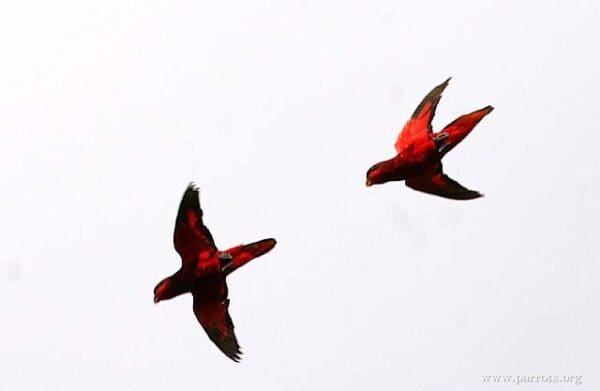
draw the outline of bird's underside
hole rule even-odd
[[[432,129],[432,121],[442,94],[450,79],[435,87],[420,103],[396,139],[395,148],[398,155],[392,160],[399,171],[407,186],[415,190],[455,200],[469,200],[484,196],[477,191],[470,190],[451,178],[443,172],[441,160],[444,156],[466,137],[483,118],[493,110],[492,106],[487,106],[479,110],[461,116],[446,126],[442,131],[434,133]],[[378,173],[376,164],[367,172],[367,184],[374,183],[384,183],[391,180],[398,180],[398,174],[389,169],[382,173]],[[369,178],[370,173],[376,178]]]
[[[273,239],[266,239],[246,245],[240,245],[224,251],[219,251],[210,232],[203,222],[203,212],[200,207],[198,189],[191,183],[183,195],[178,212],[174,232],[174,245],[182,260],[181,270],[158,284],[155,290],[155,302],[169,298],[190,290],[193,296],[193,312],[211,340],[226,356],[235,361],[239,361],[242,353],[234,331],[234,326],[228,310],[229,304],[226,276],[251,260],[264,254],[272,249],[277,242]]]

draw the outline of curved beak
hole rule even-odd
[[[368,187],[372,185],[372,183],[370,179],[367,179],[366,182],[366,186]]]
[[[156,296],[155,296],[153,300],[155,305],[156,304],[160,301]]]

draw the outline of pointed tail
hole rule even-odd
[[[232,256],[231,264],[224,270],[225,274],[228,275],[253,259],[261,256],[270,251],[276,244],[276,240],[271,238],[267,239],[264,239],[250,244],[237,246],[226,251],[228,253]]]
[[[444,141],[444,145],[442,153],[444,155],[452,149],[465,138],[482,119],[494,109],[493,107],[489,105],[481,109],[468,114],[462,115],[446,126],[439,134],[447,134],[448,136]]]

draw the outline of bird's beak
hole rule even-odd
[[[366,182],[366,186],[368,187],[372,185],[372,183],[370,179],[367,179]]]
[[[154,304],[156,304],[160,301],[159,300],[155,295],[153,302],[154,300]]]

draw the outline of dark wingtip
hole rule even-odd
[[[230,359],[235,362],[238,363],[241,361],[242,357],[242,352],[238,349],[236,350],[226,351],[223,349],[221,349],[224,354]]]
[[[441,94],[448,85],[452,77],[449,77],[443,82],[436,87],[435,87],[433,91],[434,91],[438,94],[441,95]]]
[[[198,200],[199,189],[195,183],[194,182],[190,182],[186,188],[186,189],[182,198],[182,202],[194,202],[197,198]]]
[[[442,83],[433,88],[423,99],[412,114],[412,118],[416,118],[426,106],[428,102],[431,105],[430,110],[431,110],[430,119],[428,125],[431,129],[431,119],[435,114],[436,109],[439,102],[442,96],[442,94],[451,79],[452,78],[448,78]]]
[[[235,349],[234,347],[234,350],[228,351],[222,350],[228,358],[237,363],[238,363],[241,361],[242,357],[242,353],[240,349],[239,348]]]
[[[184,198],[190,198],[193,200],[198,199],[199,197],[200,188],[198,186],[195,182],[189,182],[189,183],[184,193]]]
[[[190,182],[187,187],[181,199],[178,211],[177,217],[177,221],[181,221],[184,217],[184,211],[188,208],[195,208],[200,209],[199,202],[199,189],[194,182]],[[201,209],[200,212],[201,215]]]
[[[235,362],[239,362],[241,359],[242,352],[240,347],[235,336],[222,336],[220,332],[214,329],[212,330],[206,330],[209,337],[217,347],[224,355],[230,359]]]
[[[189,182],[185,190],[182,199],[182,203],[184,200],[188,201],[192,201],[196,198],[198,198],[199,192],[199,187],[193,182]]]
[[[233,349],[225,353],[231,360],[237,363],[238,363],[241,361],[242,357],[242,353],[239,347],[240,346],[232,346]]]
[[[477,191],[471,191],[467,193],[465,193],[463,197],[457,198],[459,200],[471,200],[481,198],[485,197],[484,196],[484,194]]]
[[[187,187],[186,189],[186,193],[187,191],[191,191],[198,192],[199,191],[199,187],[194,183],[196,182],[190,181],[192,182],[189,182]]]

